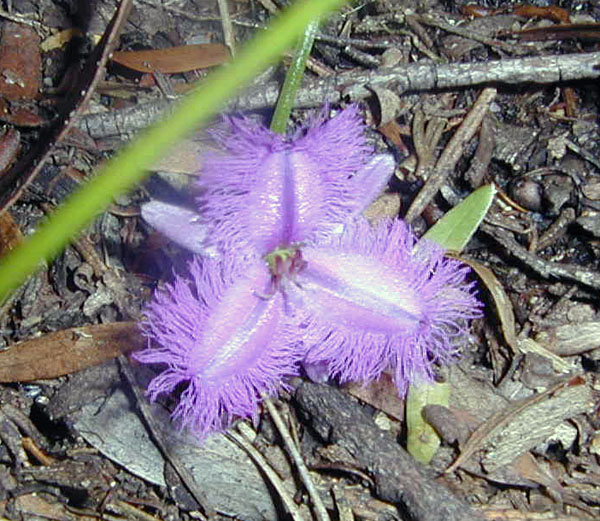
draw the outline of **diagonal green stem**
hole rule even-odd
[[[294,53],[293,60],[287,72],[271,123],[270,128],[273,132],[284,134],[300,83],[302,79],[308,57],[311,51],[318,28],[318,19],[313,19],[307,25],[302,37],[299,41]]]
[[[345,0],[306,0],[297,2],[278,18],[269,29],[256,36],[242,51],[231,65],[220,68],[203,82],[201,86],[181,102],[175,110],[159,124],[150,127],[142,135],[110,161],[84,186],[73,194],[21,247],[17,248],[0,260],[0,300],[4,299],[10,292],[24,281],[26,277],[40,267],[41,261],[53,259],[90,221],[107,207],[115,196],[131,188],[145,176],[145,169],[187,134],[210,120],[218,111],[222,104],[244,84],[278,58],[300,34],[309,23],[343,4]]]

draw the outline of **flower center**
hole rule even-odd
[[[289,280],[293,280],[297,274],[301,272],[306,265],[306,261],[303,260],[300,245],[277,248],[265,256],[266,261],[272,276],[272,289],[273,293],[282,288],[282,282],[284,279]]]

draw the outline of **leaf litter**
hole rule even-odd
[[[470,497],[498,512],[528,515],[540,509],[584,520],[598,515],[597,454],[595,450],[598,350],[598,299],[588,283],[588,272],[598,272],[599,210],[593,188],[597,185],[598,132],[594,91],[582,85],[521,85],[519,93],[501,88],[457,154],[449,150],[454,165],[441,190],[427,196],[427,205],[413,218],[414,229],[420,236],[469,193],[490,181],[515,200],[513,206],[494,201],[486,224],[505,234],[475,233],[462,253],[481,277],[480,293],[490,300],[484,321],[476,327],[462,361],[437,376],[451,387],[449,406],[429,405],[419,411],[439,435],[439,445],[430,464],[452,488],[458,502]],[[214,458],[215,471],[232,480],[213,490],[203,459],[189,470],[207,481],[199,488],[217,498],[205,506],[193,502],[178,478],[162,471],[164,455],[155,452],[150,467],[153,477],[134,470],[153,445],[151,433],[141,450],[137,436],[109,435],[110,430],[134,421],[140,433],[147,430],[115,366],[109,379],[99,377],[109,369],[86,367],[138,346],[137,341],[122,335],[97,337],[94,331],[131,328],[127,321],[138,320],[140,308],[156,281],[168,279],[173,268],[185,264],[185,254],[172,244],[158,252],[146,246],[147,229],[134,215],[102,219],[88,229],[92,246],[107,271],[131,274],[104,279],[102,273],[81,266],[95,260],[73,249],[2,306],[1,331],[6,382],[2,387],[0,418],[3,426],[1,475],[7,491],[14,491],[24,475],[13,473],[14,464],[33,467],[26,479],[59,487],[61,497],[95,514],[105,507],[114,516],[149,515],[165,520],[171,512],[184,519],[200,508],[247,519],[281,517],[262,478],[242,452],[229,468],[223,455]],[[435,118],[447,121],[431,159],[435,162],[447,145],[451,130],[464,117],[481,91],[460,86],[441,96],[424,91],[404,93],[389,83],[374,91],[377,96],[389,89],[384,108],[364,105],[374,127],[381,123],[395,130],[387,142],[370,130],[369,137],[381,151],[397,155],[397,174],[384,195],[393,201],[379,212],[388,216],[405,215],[431,172],[401,161],[416,150],[424,150],[418,134],[410,135],[412,115],[422,109],[424,127]],[[331,441],[316,435],[332,412],[324,401],[309,414],[291,401],[293,412],[303,411],[298,423],[301,452],[330,513],[346,504],[355,515],[367,515],[361,505],[368,497],[372,519],[403,518],[393,505],[402,503],[374,467],[364,464],[371,455],[358,451],[344,461],[345,438],[330,424]],[[446,56],[444,32],[452,29],[431,17],[414,17],[405,23],[403,10],[389,11],[377,2],[378,13],[350,14],[345,29],[336,17],[320,30],[330,38],[318,42],[313,58],[324,65],[318,71],[360,69],[368,62],[357,50],[379,60],[379,51],[359,44],[371,40],[398,50],[398,67],[404,67],[408,56]],[[52,65],[30,44],[32,81],[14,81],[28,87],[26,101],[10,99],[6,109],[24,119],[12,118],[7,165],[22,158],[39,136],[36,126],[52,120],[52,100],[69,59],[60,46],[50,49]],[[212,43],[221,43],[218,11],[206,14],[218,23],[194,20],[194,10],[169,6],[160,9],[144,2],[145,10],[132,12],[132,25],[125,25],[120,50],[164,49],[196,44],[199,31]],[[460,46],[448,55],[474,66],[483,59],[496,60],[499,46],[515,58],[530,52],[583,58],[593,50],[584,43],[578,48],[557,31],[535,29],[554,38],[541,44],[510,40],[510,35],[493,33],[504,15],[516,29],[524,17],[548,16],[555,24],[557,13],[531,10],[512,13],[507,5],[504,13],[477,13],[490,19],[473,34],[477,47]],[[111,150],[118,142],[95,136],[95,148],[55,146],[52,162],[42,169],[28,197],[13,198],[12,215],[20,233],[7,224],[8,247],[44,216],[37,198],[67,165],[88,175],[102,156],[97,150]],[[370,386],[350,391],[365,400],[348,405],[373,417],[373,408],[388,413],[388,419],[369,433],[383,437],[399,434],[398,452],[404,445],[404,405],[391,385],[383,386],[369,399]],[[114,115],[164,96],[158,87],[139,89],[131,78],[109,71],[109,80],[120,82],[128,98],[92,97],[91,110],[102,115],[108,125]],[[2,515],[90,517],[84,512],[67,514],[51,494],[0,496]],[[53,15],[40,20],[48,27],[64,30],[71,22],[59,3],[41,0],[27,3],[31,9],[9,13],[20,32],[38,27],[37,48],[48,35],[34,15],[44,9]],[[169,183],[167,175],[155,175],[140,192],[121,197],[117,204],[134,208],[158,192],[178,204],[191,201]],[[564,33],[589,35],[598,13],[590,9],[568,13],[573,26]],[[246,3],[228,3],[239,42],[252,30],[237,22],[262,23],[244,10]],[[265,414],[255,428],[254,446],[262,450],[279,442]],[[87,483],[77,477],[93,468],[117,485],[118,497],[101,502],[108,488],[99,481]],[[203,73],[166,73],[154,83],[168,82],[176,92]],[[559,220],[564,209],[575,211],[569,225],[546,237],[538,250],[535,242]],[[354,495],[361,471],[378,485],[359,501]],[[484,127],[495,128],[497,144],[475,154]],[[105,27],[113,12],[101,1],[90,27]],[[468,21],[456,8],[435,4],[431,14]],[[417,519],[431,519],[426,503],[403,503]],[[162,410],[169,402],[155,406],[168,437],[175,435]],[[316,89],[313,97],[303,97],[305,106],[319,107],[325,100]],[[292,470],[282,482],[292,496],[298,488]],[[494,501],[482,492],[482,479],[497,485]],[[182,171],[193,172],[195,151],[192,147]],[[341,455],[327,462],[316,447]],[[525,179],[527,191],[512,191],[511,185]],[[247,478],[235,479],[235,466],[248,470]],[[245,486],[255,489],[254,500],[244,495]],[[416,486],[431,481],[413,474]],[[42,474],[47,470],[62,473],[60,479]],[[114,446],[121,443],[124,456],[115,456]],[[123,137],[128,133],[127,120],[120,120]],[[314,469],[335,468],[335,476]],[[15,135],[22,149],[13,153]],[[174,448],[187,446],[175,436]],[[387,461],[392,469],[400,455]],[[302,516],[312,515],[304,503]],[[110,350],[93,338],[109,342]],[[190,455],[176,456],[188,464]],[[335,490],[335,505],[328,491]],[[207,455],[194,446],[200,458]]]

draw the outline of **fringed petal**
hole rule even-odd
[[[285,289],[289,301],[293,307],[299,326],[303,328],[306,348],[305,363],[314,366],[325,363],[331,376],[344,381],[350,380],[367,382],[376,378],[390,365],[394,370],[396,384],[402,393],[417,374],[431,379],[433,363],[450,361],[456,356],[460,338],[466,337],[468,320],[480,315],[480,305],[475,296],[473,285],[465,281],[469,268],[458,261],[444,258],[442,248],[430,242],[422,242],[415,248],[415,238],[404,223],[397,220],[384,222],[373,228],[360,221],[349,227],[343,235],[324,243],[303,248],[302,253],[306,266]]]
[[[151,399],[172,391],[181,384],[187,385],[173,414],[183,426],[189,426],[201,437],[230,425],[236,417],[255,417],[262,393],[275,393],[285,379],[296,371],[298,353],[295,332],[286,325],[283,315],[284,308],[281,294],[265,295],[270,289],[270,273],[261,261],[249,261],[240,266],[235,266],[230,263],[196,259],[190,263],[190,280],[176,277],[173,283],[156,293],[154,299],[146,308],[142,329],[149,342],[149,348],[133,355],[139,362],[166,365],[166,369],[150,383],[148,390]]]
[[[228,128],[215,136],[223,151],[205,156],[200,177],[201,195],[198,200],[203,221],[210,230],[209,235],[223,252],[246,247],[263,255],[276,248],[313,239],[326,237],[364,210],[386,184],[393,171],[393,161],[388,156],[377,156],[372,159],[372,151],[366,144],[363,124],[357,106],[351,106],[330,120],[319,117],[309,127],[302,130],[292,139],[288,140],[247,119],[234,117],[226,120]]]
[[[143,219],[150,225],[169,239],[180,246],[196,254],[209,255],[211,254],[207,246],[206,235],[206,225],[200,221],[200,217],[197,212],[178,206],[158,201],[151,201],[141,206],[141,214]]]

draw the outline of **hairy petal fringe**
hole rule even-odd
[[[468,321],[481,315],[481,307],[474,293],[474,286],[465,280],[470,270],[457,260],[444,258],[443,249],[432,242],[421,241],[415,246],[417,240],[404,223],[398,220],[382,222],[374,229],[364,222],[357,222],[342,235],[324,244],[312,245],[302,249],[306,267],[285,288],[286,295],[294,310],[298,323],[304,330],[306,352],[304,362],[313,373],[325,365],[329,376],[344,381],[370,381],[377,378],[388,366],[392,367],[399,392],[404,393],[409,383],[418,375],[430,379],[433,375],[433,363],[448,362],[457,356],[459,345],[468,333]]]
[[[215,134],[215,139],[223,151],[209,154],[204,159],[199,183],[203,193],[198,199],[199,209],[203,222],[209,230],[208,235],[222,251],[229,251],[233,248],[249,248],[263,255],[280,246],[326,237],[364,210],[383,188],[393,173],[393,160],[387,156],[374,156],[364,137],[364,125],[357,106],[352,105],[328,121],[321,114],[311,124],[287,139],[246,118],[226,118],[225,129]]]
[[[173,282],[155,293],[154,300],[148,304],[141,327],[143,333],[148,339],[148,348],[133,355],[141,363],[164,365],[166,369],[152,380],[148,388],[148,396],[154,401],[159,395],[172,392],[182,384],[187,386],[181,394],[179,403],[172,415],[183,426],[190,427],[201,438],[207,434],[228,427],[236,417],[256,417],[261,393],[273,394],[283,385],[282,381],[297,371],[298,345],[297,332],[286,323],[284,315],[283,297],[277,293],[269,297],[260,296],[270,289],[270,274],[263,262],[256,260],[235,264],[227,260],[221,261],[196,257],[189,265],[189,279],[176,276]]]

